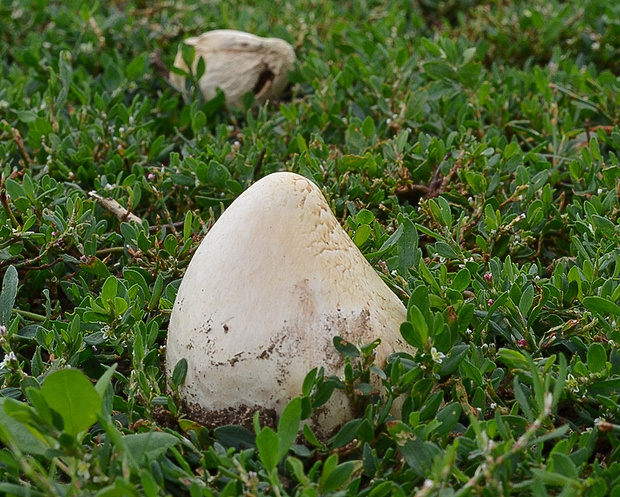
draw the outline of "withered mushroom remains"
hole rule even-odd
[[[285,41],[277,38],[265,38],[244,32],[232,30],[215,30],[187,39],[183,43],[195,47],[195,56],[192,65],[192,70],[195,75],[199,61],[203,57],[207,69],[199,81],[200,90],[206,101],[215,98],[218,86],[224,92],[228,105],[232,107],[241,107],[245,93],[253,91],[257,102],[261,103],[278,96],[286,89],[288,82],[287,71],[292,70],[296,56],[293,47]],[[181,90],[186,85],[184,76],[170,72],[170,82]],[[179,49],[173,65],[187,72],[188,68]]]
[[[333,337],[338,336],[355,344],[381,339],[375,362],[381,367],[392,352],[408,348],[399,333],[400,324],[406,320],[406,311],[402,303],[385,284],[336,220],[320,190],[309,180],[297,174],[282,172],[272,174],[255,183],[232,203],[205,237],[192,259],[180,286],[171,317],[167,347],[167,370],[169,377],[180,358],[188,361],[188,373],[180,394],[186,403],[210,412],[252,408],[281,412],[289,400],[301,394],[304,377],[312,368],[324,366],[326,375],[342,375],[343,359],[333,346]],[[352,418],[349,399],[337,389],[330,400],[311,421],[319,433],[325,434]]]

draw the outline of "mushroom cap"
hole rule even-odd
[[[288,83],[287,71],[292,70],[296,57],[293,47],[285,41],[277,38],[265,38],[241,31],[223,29],[206,32],[199,36],[186,39],[184,43],[195,47],[195,57],[191,70],[196,71],[200,58],[204,58],[206,70],[199,82],[200,90],[206,100],[214,98],[218,87],[222,89],[230,106],[241,107],[244,94],[251,91],[255,92],[255,99],[260,103],[278,96],[285,90]],[[185,84],[185,77],[170,72],[170,81],[179,88],[183,88]],[[188,69],[179,50],[174,62],[174,66],[187,71]]]
[[[333,345],[333,336],[340,336],[353,344],[382,340],[376,351],[376,363],[381,367],[392,352],[409,349],[399,333],[401,323],[407,319],[405,307],[374,270],[337,221],[318,187],[305,177],[293,173],[282,172],[269,175],[254,184],[232,203],[210,230],[195,253],[180,286],[171,316],[167,346],[167,369],[170,376],[176,363],[184,357],[188,362],[188,374],[179,392],[186,402],[209,411],[255,407],[280,413],[290,399],[300,395],[305,375],[314,367],[325,367],[325,375],[342,375],[344,361]],[[326,434],[353,417],[349,400],[342,391],[336,390],[328,403],[317,414],[313,422],[319,432]]]

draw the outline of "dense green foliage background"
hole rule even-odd
[[[620,174],[620,4],[611,0],[487,2],[449,0],[332,2],[319,0],[222,2],[0,0],[0,276],[4,281],[0,298],[0,493],[8,495],[442,495],[620,495],[620,353],[620,229],[618,225]],[[324,378],[319,370],[310,372],[303,390],[275,426],[204,428],[188,418],[174,391],[185,376],[181,362],[168,390],[161,365],[169,315],[183,271],[204,234],[225,207],[256,179],[278,170],[296,171],[315,180],[357,245],[408,306],[408,319],[400,331],[419,350],[414,357],[400,353],[382,370],[372,365],[372,344],[334,344],[348,360],[343,379]],[[249,94],[245,110],[228,110],[220,97],[207,103],[171,88],[160,70],[171,65],[182,38],[220,27],[283,38],[293,44],[299,57],[288,96],[259,109]],[[365,412],[328,440],[318,440],[307,426],[295,441],[301,418],[327,399],[333,388],[346,388]],[[125,205],[141,222],[118,219],[89,192]],[[402,421],[387,416],[393,399],[403,395]],[[369,386],[370,375],[380,375],[386,389],[381,396]]]

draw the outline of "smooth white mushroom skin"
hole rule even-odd
[[[188,359],[188,373],[180,394],[187,404],[200,406],[208,411],[256,406],[262,409],[274,409],[279,415],[290,399],[300,395],[305,376],[312,368],[324,366],[326,375],[342,375],[343,359],[333,345],[333,336],[339,336],[355,344],[382,339],[376,351],[376,365],[383,366],[388,356],[395,351],[410,350],[400,335],[400,324],[406,320],[406,310],[402,303],[381,279],[337,221],[318,187],[305,177],[282,171],[263,178],[238,197],[226,210],[208,233],[195,253],[180,286],[170,320],[166,362],[169,377],[180,358]],[[319,433],[326,434],[353,417],[349,400],[342,391],[336,390],[331,399],[311,422]]]
[[[293,47],[285,41],[277,38],[265,38],[244,32],[232,30],[215,30],[187,39],[183,42],[195,47],[195,57],[191,67],[195,75],[200,58],[205,59],[206,71],[199,81],[200,90],[206,101],[215,98],[218,86],[224,92],[228,105],[232,107],[242,107],[244,93],[253,92],[257,102],[262,103],[278,96],[285,90],[288,83],[287,71],[294,69],[295,53]],[[171,83],[181,90],[185,87],[185,78],[171,71],[170,76]],[[187,72],[188,68],[183,59],[180,48],[174,62],[174,66]]]

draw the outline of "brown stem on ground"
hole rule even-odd
[[[428,186],[408,184],[399,186],[395,189],[395,194],[400,201],[408,201],[413,205],[418,205],[420,198],[433,198],[439,196],[447,190],[447,186],[455,176],[462,165],[460,157],[446,176],[442,178],[440,167],[438,166]],[[448,158],[450,154],[446,154],[442,162]]]
[[[140,223],[142,222],[141,218],[132,213],[126,208],[113,199],[101,197],[101,196],[94,192],[89,192],[89,196],[97,201],[99,205],[113,214],[120,221],[131,221],[135,222]]]
[[[26,148],[22,137],[18,129],[12,128],[12,134],[13,140],[22,154],[27,164],[31,165],[33,162]]]

